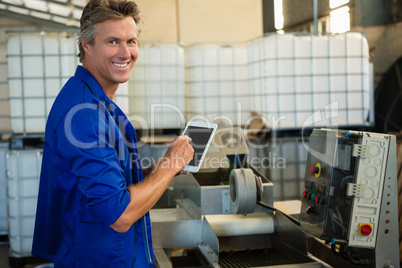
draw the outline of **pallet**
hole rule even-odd
[[[51,263],[47,260],[46,260],[32,256],[20,257],[13,257],[9,256],[9,266],[12,268],[23,268],[27,265],[33,265],[34,267],[37,265],[45,264],[49,264]]]
[[[5,231],[4,233],[0,232],[0,244],[9,244],[9,238],[7,233]]]
[[[44,142],[44,135],[33,135],[23,136],[17,135],[19,136],[11,136],[9,140],[9,149],[11,150],[15,150],[34,149],[43,148]]]

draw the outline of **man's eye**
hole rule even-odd
[[[110,44],[114,44],[118,43],[114,40],[109,41]]]
[[[137,42],[133,40],[129,41],[128,40],[128,44],[136,44]]]

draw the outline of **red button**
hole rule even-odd
[[[366,224],[365,224],[361,226],[360,230],[361,234],[365,236],[369,236],[370,235],[372,231],[372,227],[370,225]]]
[[[319,170],[316,166],[312,165],[311,165],[309,170],[311,175],[318,173],[319,171]]]

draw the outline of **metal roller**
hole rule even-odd
[[[233,214],[241,214],[246,215],[249,213],[253,213],[257,202],[257,186],[255,178],[254,173],[251,169],[245,169],[233,169],[230,174],[229,182],[230,186],[230,209]]]
[[[275,222],[273,214],[263,213],[253,213],[246,216],[240,215],[233,215],[229,214],[225,215],[206,215],[205,217],[213,230],[217,237],[240,236],[247,235],[270,234],[274,233],[275,229]]]

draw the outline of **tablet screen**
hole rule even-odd
[[[188,166],[198,166],[200,160],[201,160],[203,153],[212,133],[213,133],[214,129],[215,128],[199,127],[193,126],[189,126],[184,134],[190,137],[192,140],[190,143],[192,146],[194,150],[194,154],[193,159],[189,162]]]

